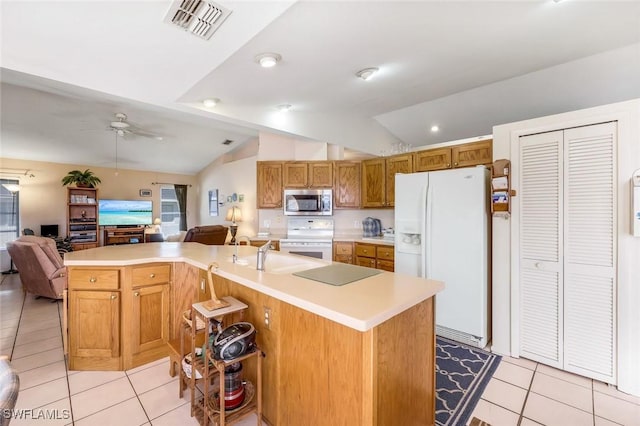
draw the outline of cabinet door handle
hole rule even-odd
[[[140,294],[139,292],[134,292],[134,296],[138,297]]]
[[[111,300],[113,300],[117,299],[117,295],[111,295]]]
[[[148,276],[151,278],[155,278],[155,273],[152,273]]]
[[[90,277],[89,280],[90,283],[94,283],[97,282],[97,278],[93,277]]]
[[[458,162],[455,162],[454,165],[457,166],[458,164]]]
[[[450,162],[449,164],[448,162],[446,165],[447,168],[450,168],[451,166]]]

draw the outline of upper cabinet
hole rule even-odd
[[[331,188],[333,184],[333,167],[332,162],[328,161],[307,162],[305,161],[297,161],[293,162],[283,162],[284,169],[283,188]]]
[[[492,139],[483,141],[465,144],[452,147],[452,155],[453,167],[467,167],[479,165],[491,165],[493,161],[492,148]]]
[[[334,183],[333,187],[334,191],[334,208],[360,208],[361,172],[361,161],[336,161],[334,164]]]
[[[476,166],[477,165],[489,165],[493,162],[492,153],[492,139],[449,147],[432,149],[420,151],[414,153],[414,172],[421,172],[441,170],[452,168]]]
[[[275,208],[281,208],[283,200],[283,163],[272,161],[259,161],[257,164],[257,208],[262,208],[266,209]]]
[[[402,154],[396,156],[366,160],[362,161],[361,191],[362,207],[393,207],[395,203],[395,173],[412,173],[413,169],[413,159],[412,154]]]

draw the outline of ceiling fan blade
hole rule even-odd
[[[140,129],[136,128],[131,128],[130,130],[132,134],[143,137],[150,138],[158,140],[162,140],[163,138],[162,136],[157,134]]]

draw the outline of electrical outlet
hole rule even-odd
[[[354,220],[354,228],[360,228],[361,226],[361,221],[357,220]]]
[[[271,221],[269,220],[264,220],[263,223],[264,228],[269,228],[270,226]]]
[[[271,315],[271,309],[267,307],[264,307],[264,322],[266,329],[270,329]]]

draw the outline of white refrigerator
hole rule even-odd
[[[489,170],[482,166],[441,171],[395,175],[395,271],[445,282],[445,289],[436,295],[436,334],[477,347],[485,347],[490,339],[489,306],[490,295],[489,290]]]

